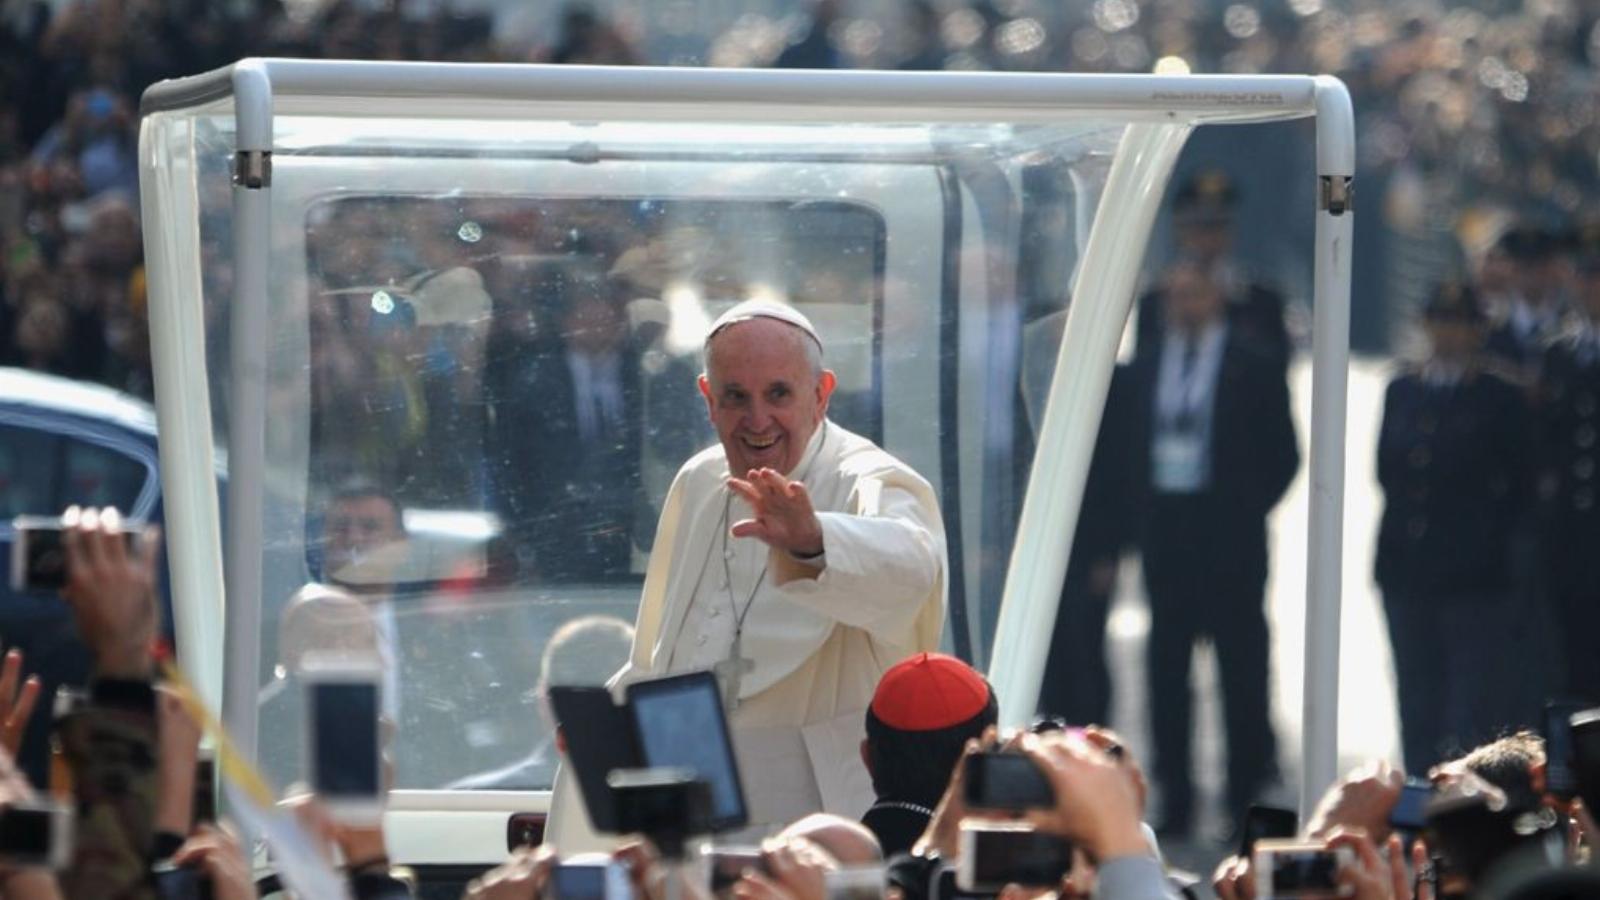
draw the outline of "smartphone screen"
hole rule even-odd
[[[1044,773],[1024,754],[1000,750],[980,753],[968,757],[964,774],[965,798],[969,806],[981,809],[1012,810],[1052,807],[1055,802],[1054,791]]]
[[[1583,711],[1588,705],[1576,701],[1553,700],[1546,703],[1544,710],[1543,730],[1546,752],[1546,785],[1549,792],[1559,797],[1568,798],[1575,796],[1578,790],[1577,778],[1574,768],[1574,749],[1570,719],[1573,714]]]
[[[996,890],[1007,884],[1030,886],[1057,885],[1071,869],[1073,846],[1067,839],[1052,834],[1024,829],[969,829],[962,832],[963,845],[961,855],[963,877],[961,887],[969,891]]]
[[[314,791],[329,800],[375,798],[380,792],[378,729],[379,703],[379,685],[375,682],[314,681],[308,686],[311,709]]]
[[[712,826],[719,831],[744,824],[748,819],[742,787],[723,712],[720,693],[715,677],[706,671],[630,685],[628,693],[643,767],[679,767],[689,769],[710,784]]]
[[[1394,829],[1414,835],[1422,832],[1426,824],[1426,805],[1433,793],[1432,783],[1419,779],[1408,779],[1403,788],[1400,796],[1390,815],[1390,825]]]
[[[10,806],[0,809],[0,859],[12,864],[33,866],[40,865],[50,865],[53,855],[53,820],[58,811],[47,807],[28,807]]]
[[[14,532],[11,565],[11,588],[15,591],[58,591],[66,585],[66,559],[62,539],[63,533],[58,519],[19,517],[14,523]]]
[[[10,564],[10,588],[17,592],[56,592],[65,587],[67,580],[67,563],[63,540],[63,529],[59,518],[32,516],[18,516],[13,521],[13,533]],[[123,523],[123,534],[131,551],[143,529],[143,523],[130,521]]]
[[[588,865],[557,865],[553,871],[552,884],[554,897],[558,900],[604,900],[606,872],[602,866]]]
[[[1294,810],[1257,804],[1250,806],[1246,812],[1241,833],[1240,855],[1247,858],[1253,854],[1255,844],[1259,840],[1273,838],[1293,838],[1298,830],[1298,815]]]

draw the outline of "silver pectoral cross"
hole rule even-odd
[[[728,657],[716,663],[713,668],[722,691],[725,710],[731,714],[738,706],[743,678],[746,673],[753,672],[755,668],[754,660],[742,655],[742,636],[736,636]]]

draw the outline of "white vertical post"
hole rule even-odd
[[[232,219],[234,244],[235,293],[230,312],[231,367],[229,433],[228,529],[226,535],[226,625],[224,635],[224,721],[237,747],[249,760],[255,760],[259,674],[262,566],[261,562],[267,354],[269,334],[269,260],[271,229],[270,157],[272,142],[272,93],[266,70],[253,60],[238,64],[233,71],[237,139]]]
[[[1336,78],[1317,79],[1317,156],[1319,181],[1313,297],[1313,353],[1307,591],[1302,729],[1302,777],[1299,803],[1302,820],[1308,818],[1321,795],[1337,777],[1338,742],[1339,652],[1341,617],[1342,532],[1350,313],[1351,257],[1354,212],[1350,204],[1355,165],[1354,122],[1349,93]]]
[[[1084,487],[1119,344],[1130,311],[1141,260],[1172,168],[1191,129],[1187,125],[1129,124],[1120,142],[1078,272],[1044,412],[1027,491],[1006,579],[988,675],[1000,700],[1000,722],[1005,725],[1025,724],[1035,713]]]
[[[160,427],[160,459],[165,531],[163,535],[173,602],[174,628],[179,660],[207,707],[221,709],[222,652],[215,639],[223,630],[223,573],[215,469],[202,290],[199,266],[199,221],[187,211],[198,206],[194,157],[170,153],[175,131],[192,137],[193,121],[175,122],[144,119],[140,141],[143,228],[150,297],[150,333],[157,413]]]

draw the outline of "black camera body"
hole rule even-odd
[[[646,836],[668,860],[682,860],[687,839],[714,831],[710,785],[691,770],[679,768],[649,768],[612,770],[607,779],[616,812],[619,834],[637,833]]]
[[[1056,802],[1054,790],[1047,776],[1030,757],[1019,752],[995,749],[973,754],[965,758],[963,778],[965,804],[972,809],[1019,811],[1029,809],[1054,807]]]

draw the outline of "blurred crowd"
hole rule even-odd
[[[1073,5],[1027,0],[827,0],[811,3],[572,4],[545,9],[457,10],[457,4],[299,0],[244,0],[229,4],[147,0],[7,3],[0,42],[0,361],[151,394],[136,164],[138,96],[155,80],[203,71],[249,55],[339,58],[983,70],[1160,72],[1330,72],[1348,81],[1358,110],[1367,227],[1382,227],[1392,276],[1377,281],[1390,296],[1371,310],[1416,302],[1430,283],[1488,249],[1511,219],[1533,216],[1560,227],[1578,219],[1596,183],[1600,104],[1592,70],[1600,56],[1600,4],[1589,0],[1489,0],[1472,4],[1362,0],[1103,0]]]

